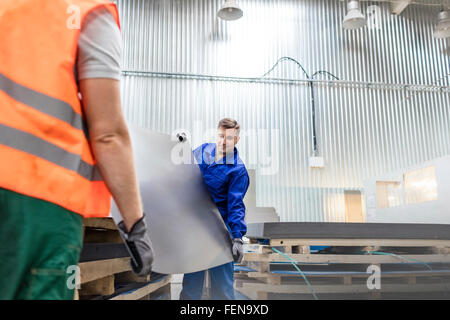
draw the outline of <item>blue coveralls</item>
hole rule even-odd
[[[211,143],[206,143],[194,150],[194,155],[198,162],[203,178],[214,201],[215,202],[226,225],[233,238],[241,238],[246,234],[247,228],[245,222],[245,206],[243,200],[249,185],[249,177],[244,164],[240,158],[236,148],[234,148],[234,153],[228,155],[215,163],[215,144]],[[211,284],[211,299],[216,300],[232,300],[235,298],[233,285],[234,281],[234,264],[232,262],[209,269]],[[201,300],[205,271],[185,274],[183,280],[183,288],[179,299],[186,300]]]

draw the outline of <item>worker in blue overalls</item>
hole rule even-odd
[[[232,251],[234,262],[241,262],[243,255],[243,242],[242,238],[246,233],[244,197],[249,185],[249,177],[246,169],[235,147],[239,140],[240,127],[236,120],[225,118],[218,123],[217,143],[205,143],[193,151],[198,163],[204,180],[213,199],[216,204],[232,238]],[[232,260],[232,262],[209,269],[211,284],[211,300],[234,300],[234,264]],[[183,280],[183,288],[179,298],[183,300],[201,300],[205,271],[185,274]]]

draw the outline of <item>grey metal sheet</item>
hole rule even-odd
[[[438,224],[412,224],[390,223],[325,223],[303,222],[280,222],[276,223],[261,223],[249,224],[246,237],[250,238],[273,239],[291,238],[302,239],[395,239],[419,239],[442,240],[450,240],[450,225]]]
[[[154,248],[155,258],[152,271],[160,273],[173,274],[189,273],[207,269],[232,261],[230,236],[216,206],[212,200],[204,183],[199,168],[194,162],[190,144],[186,142],[180,142],[169,135],[153,132],[149,130],[131,127],[130,131],[133,147],[134,157],[146,218],[149,228],[149,233]],[[188,155],[191,164],[176,164],[179,154]],[[121,219],[117,207],[113,202],[112,215],[117,224]]]

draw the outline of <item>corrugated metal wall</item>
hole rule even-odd
[[[450,41],[432,39],[432,34],[438,9],[434,7],[411,6],[400,16],[390,15],[388,3],[375,3],[378,7],[368,7],[372,3],[362,2],[362,11],[371,17],[369,27],[355,31],[343,31],[340,26],[345,13],[345,2],[334,0],[241,0],[244,17],[236,22],[225,22],[215,17],[222,0],[117,0],[125,45],[123,70],[169,73],[173,76],[125,73],[122,83],[123,104],[127,120],[131,123],[166,133],[182,128],[190,131],[195,145],[214,140],[215,124],[223,117],[233,117],[242,124],[242,138],[237,147],[248,168],[257,169],[257,206],[274,206],[283,221],[345,221],[344,190],[362,190],[364,180],[450,153],[450,92],[431,90],[422,92],[401,89],[318,85],[315,90],[316,120],[319,155],[325,158],[325,169],[310,169],[307,160],[313,153],[311,97],[307,83],[271,81],[203,80],[191,77],[177,78],[172,74],[181,73],[237,77],[260,77],[274,65],[280,57],[289,56],[299,61],[310,75],[319,70],[327,70],[343,80],[387,83],[449,85],[450,61]],[[295,63],[282,60],[268,78],[305,79],[304,75]]]

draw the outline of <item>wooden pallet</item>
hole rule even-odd
[[[450,255],[448,254],[409,255],[403,255],[401,257],[382,255],[354,255],[324,254],[289,254],[290,258],[299,263],[316,264],[346,263],[347,264],[383,264],[406,263],[411,263],[411,261],[421,261],[427,263],[450,263]],[[282,255],[277,253],[269,254],[265,254],[245,253],[243,259],[247,262],[267,263],[289,261]]]
[[[440,270],[436,271],[387,272],[382,272],[380,278],[382,283],[404,283],[412,285],[425,282],[430,280],[435,282],[446,283],[450,283],[450,270]],[[304,274],[311,284],[331,282],[335,281],[338,283],[345,285],[350,285],[364,283],[369,278],[370,274],[363,272],[304,272]],[[305,283],[305,282],[299,272],[291,272],[277,273],[276,271],[271,273],[251,272],[247,272],[247,277],[253,279],[269,284],[277,285]]]
[[[130,262],[130,258],[117,258],[119,259],[114,259],[93,261],[81,263],[79,265],[80,269],[81,283],[82,284],[94,281],[102,278],[131,270]]]
[[[425,247],[446,248],[450,248],[450,240],[415,239],[334,239],[324,238],[322,239],[267,239],[269,246],[363,246],[406,247]],[[250,244],[259,244],[261,239],[250,239]]]
[[[150,300],[154,297],[160,299],[162,296],[165,301],[167,298],[170,299],[171,276],[169,275],[155,282],[148,282],[143,286],[135,290],[121,294],[111,298],[110,300]]]
[[[83,249],[98,245],[98,258],[95,250],[89,254],[89,261],[79,262],[81,288],[75,292],[75,299],[99,299],[114,295],[114,299],[136,299],[149,298],[151,293],[160,289],[170,282],[170,277],[166,277],[163,281],[153,281],[150,276],[142,277],[138,277],[131,271],[130,260],[130,256],[110,259],[104,259],[105,252],[104,248],[118,248],[117,244],[123,244],[123,240],[112,218],[91,218],[83,220],[84,241],[84,245]],[[117,288],[128,286],[140,288],[128,294],[121,294],[117,296]]]
[[[257,262],[261,264],[266,264],[273,262],[288,261],[284,256],[273,251],[273,247],[286,254],[294,260],[300,262],[311,264],[315,263],[319,264],[330,263],[365,264],[408,263],[412,261],[421,261],[427,263],[450,263],[450,241],[446,240],[415,240],[369,239],[273,239],[265,240],[270,244],[266,245],[254,244],[258,242],[254,239],[251,239],[251,244],[244,247],[245,252],[244,257],[244,261],[248,263]],[[330,246],[325,250],[329,253],[321,254],[315,254],[310,252],[310,245],[317,245]],[[375,251],[383,251],[387,247],[388,251],[398,255],[383,255],[371,254],[369,253]],[[368,252],[369,254],[362,254]]]
[[[381,298],[383,294],[394,293],[401,297],[402,293],[407,294],[412,292],[419,293],[449,293],[450,288],[449,284],[438,283],[432,284],[417,284],[413,286],[408,284],[388,284],[382,285],[380,290],[375,289],[371,290],[365,285],[317,285],[313,286],[314,293],[321,299],[321,295],[326,295],[332,299],[337,299],[345,294],[350,294],[356,297],[368,296],[372,298]],[[271,294],[284,294],[285,296],[294,295],[308,295],[312,297],[312,293],[307,285],[274,285],[255,282],[246,282],[241,284],[237,283],[235,289],[244,295],[255,300],[267,300]]]
[[[85,243],[123,243],[123,239],[122,239],[115,223],[113,219],[108,217],[109,218],[83,218],[83,230],[84,234],[83,241]]]
[[[418,295],[423,294],[420,298],[426,298],[425,293],[433,293],[438,298],[445,296],[450,299],[450,271],[436,272],[433,275],[426,271],[421,272],[400,272],[393,274],[382,274],[381,279],[381,290],[371,289],[367,286],[367,280],[369,275],[360,273],[336,274],[316,274],[306,273],[308,281],[316,294],[319,298],[332,299],[379,299],[389,295],[397,299],[402,299],[409,295]],[[243,276],[235,281],[235,289],[244,295],[252,299],[308,299],[312,298],[312,293],[302,277],[298,274],[281,274],[249,272],[246,279]]]
[[[282,254],[276,253],[271,249],[274,247],[297,262],[299,266],[308,265],[305,275],[316,293],[323,295],[341,296],[347,294],[365,295],[369,298],[380,298],[382,293],[426,292],[450,292],[450,268],[431,272],[423,266],[425,270],[412,270],[381,272],[382,290],[369,290],[366,281],[371,274],[353,270],[357,267],[373,265],[383,267],[383,265],[407,267],[413,262],[450,264],[450,241],[424,240],[361,239],[271,239],[264,242],[268,245],[260,245],[253,239],[250,245],[245,245],[243,264],[253,270],[247,272],[243,271],[236,273],[236,290],[253,299],[267,299],[275,294],[303,296],[310,294],[310,290],[302,277],[297,271],[286,272],[282,270],[275,271],[280,262],[284,262],[284,266],[289,265],[289,260]],[[324,266],[348,266],[348,270],[339,272],[322,271]],[[318,245],[329,246],[326,253],[311,253],[310,245]],[[363,254],[368,251],[381,251],[387,249],[398,255],[387,255]]]

